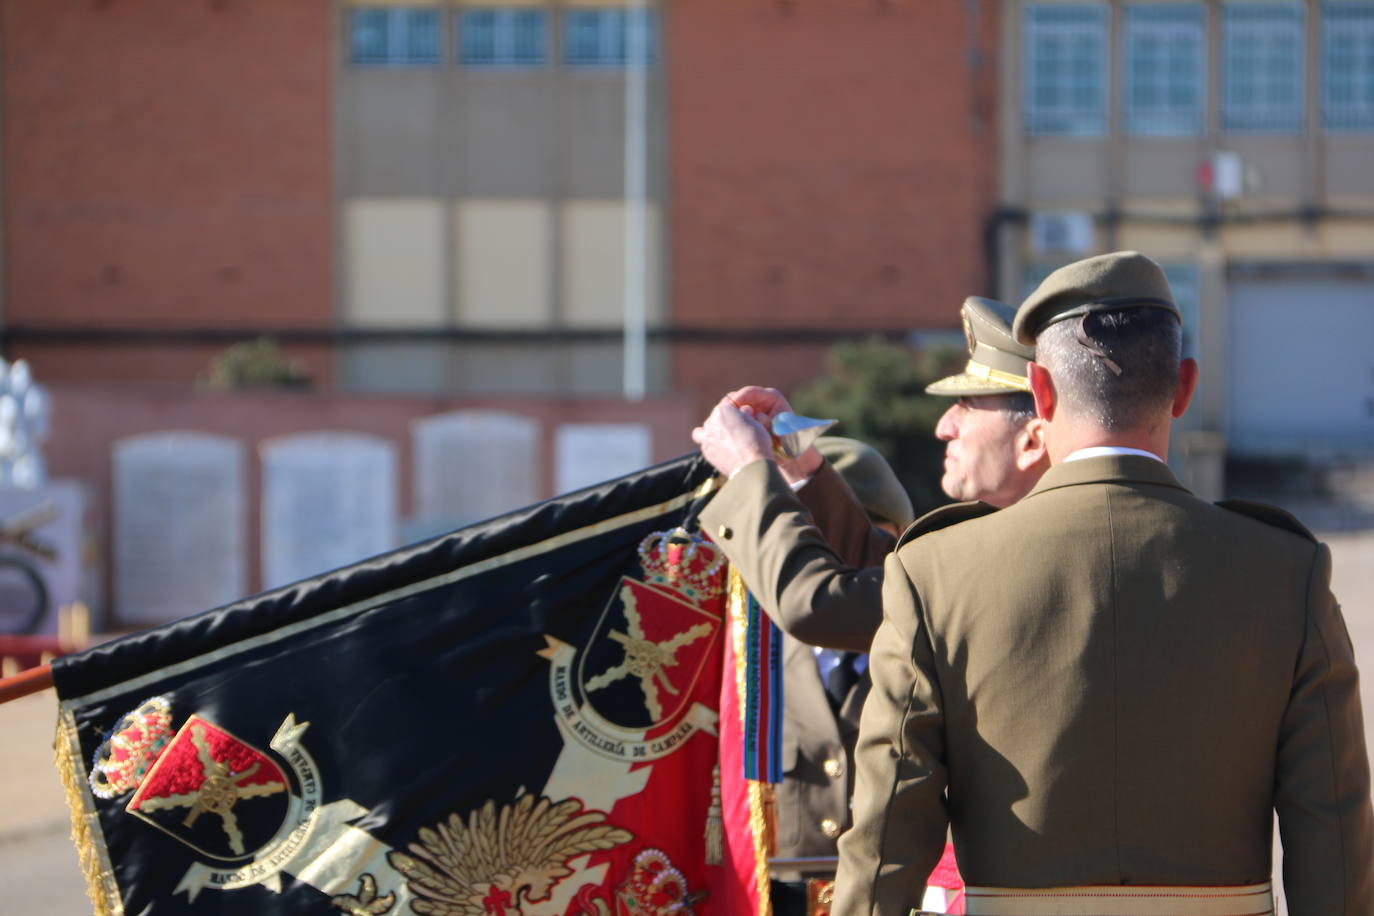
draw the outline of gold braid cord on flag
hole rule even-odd
[[[768,860],[772,845],[767,812],[767,797],[771,790],[766,784],[753,780],[746,780],[750,834],[754,843],[755,872],[754,877],[759,905],[757,916],[771,916],[770,887]],[[739,702],[739,712],[741,728],[745,727],[745,705],[747,689],[747,667],[746,634],[748,615],[748,590],[738,572],[731,566],[728,594],[728,615],[733,652],[735,685]]]

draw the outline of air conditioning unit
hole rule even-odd
[[[1030,217],[1030,239],[1032,251],[1035,255],[1082,255],[1090,253],[1094,246],[1094,223],[1091,214],[1079,211],[1033,212]]]

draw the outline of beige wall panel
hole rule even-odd
[[[1326,187],[1328,194],[1343,194],[1374,195],[1374,134],[1352,135],[1327,134],[1325,139],[1326,151]]]
[[[443,208],[438,200],[407,198],[376,198],[349,201],[345,204],[344,239],[345,312],[348,322],[355,325],[378,326],[435,325],[444,321],[443,246]]]
[[[1294,207],[1305,191],[1304,163],[1304,140],[1298,136],[1283,136],[1267,137],[1230,134],[1224,139],[1224,148],[1239,155],[1246,171],[1247,195],[1255,194],[1267,197],[1290,198]],[[1258,181],[1257,185],[1249,186],[1252,177]]]
[[[1058,201],[1075,200],[1101,201],[1108,193],[1107,166],[1103,140],[1036,139],[1027,139],[1025,148],[1028,159],[1028,183],[1026,194],[1028,200],[1037,204],[1046,204]]]
[[[1320,248],[1316,236],[1306,231],[1299,222],[1275,222],[1274,223],[1240,224],[1223,226],[1220,235],[1221,244],[1228,258],[1242,260],[1258,258],[1273,258],[1285,260],[1300,260],[1320,255]]]
[[[1205,155],[1204,147],[1196,138],[1181,139],[1134,139],[1124,144],[1124,191],[1127,196],[1175,196],[1193,193],[1196,188],[1196,170]]]
[[[1374,252],[1374,223],[1363,221],[1347,221],[1326,220],[1320,224],[1317,235],[1319,247],[1325,255],[1334,259],[1351,259],[1368,260]]]
[[[445,174],[464,161],[466,152],[461,145],[442,146],[443,127],[452,120],[447,89],[448,72],[443,68],[375,68],[346,66],[337,71],[335,113],[339,191],[342,196],[440,196],[446,194]]]
[[[1122,223],[1118,228],[1118,245],[1121,250],[1137,250],[1158,261],[1192,261],[1201,239],[1200,233],[1193,226]]]
[[[557,76],[546,69],[518,70],[457,69],[453,79],[455,98],[461,100],[449,121],[442,126],[445,148],[455,153],[462,195],[474,198],[509,198],[542,196],[555,193],[560,174],[559,147],[563,140],[556,127],[560,90]]]
[[[544,200],[467,200],[456,204],[456,282],[459,320],[464,326],[495,327],[532,327],[549,325],[552,314],[550,247],[552,226],[550,205]]]
[[[566,324],[574,326],[614,326],[623,323],[624,299],[623,265],[624,205],[619,201],[589,200],[572,200],[565,202],[561,212],[563,297],[563,317]],[[647,240],[647,315],[651,321],[660,315],[659,215],[656,207],[651,204],[646,207]]]

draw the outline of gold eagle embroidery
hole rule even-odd
[[[604,812],[584,810],[579,799],[571,798],[555,803],[542,796],[526,795],[497,811],[495,800],[470,813],[466,825],[456,811],[440,824],[419,830],[419,841],[407,845],[409,854],[397,851],[388,854],[388,862],[404,876],[415,898],[410,907],[421,916],[514,916],[520,912],[521,898],[534,903],[548,898],[555,885],[574,872],[566,863],[580,855],[615,847],[634,838],[630,832],[606,823]]]
[[[369,873],[363,873],[360,878],[359,892],[355,895],[348,894],[332,896],[331,905],[350,916],[382,916],[390,911],[395,904],[396,894],[390,893],[379,897],[377,884],[374,876]]]

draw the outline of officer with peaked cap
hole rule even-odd
[[[706,458],[730,479],[700,514],[702,529],[718,543],[782,630],[811,645],[865,652],[879,622],[880,565],[894,543],[892,536],[874,527],[834,468],[813,448],[792,462],[777,464],[764,421],[791,407],[777,390],[751,387],[728,393],[693,435]],[[993,300],[970,297],[961,308],[970,356],[963,372],[930,384],[927,392],[957,399],[937,422],[936,436],[947,442],[942,488],[953,498],[1009,505],[1030,489],[1048,464],[1025,373],[1034,348],[1017,344],[1011,335],[1012,308]]]
[[[1270,915],[1271,822],[1277,810],[1284,848],[1284,881],[1290,916],[1367,916],[1374,911],[1374,828],[1357,672],[1343,618],[1329,588],[1330,555],[1294,518],[1272,507],[1238,501],[1208,504],[1187,493],[1165,466],[1171,419],[1183,414],[1196,384],[1196,363],[1180,359],[1179,315],[1159,265],[1132,251],[1081,260],[1051,274],[1016,312],[1016,339],[1037,349],[1027,377],[1046,432],[1052,467],[1023,500],[998,512],[957,507],[930,514],[909,529],[886,564],[883,621],[871,649],[872,688],[862,715],[853,829],[841,839],[835,915],[907,914],[921,899],[921,883],[940,854],[948,818],[967,888],[967,914]]]
[[[909,500],[884,460],[869,447],[838,437],[822,437],[814,450],[790,466],[773,463],[771,449],[745,460],[746,448],[766,449],[767,434],[751,415],[767,417],[789,408],[783,396],[770,389],[749,388],[730,393],[695,436],[707,458],[731,478],[701,514],[702,526],[722,547],[775,622],[789,635],[785,647],[785,712],[783,755],[787,776],[778,795],[778,856],[785,858],[835,855],[835,836],[849,824],[848,796],[852,785],[852,750],[867,679],[857,676],[866,664],[853,656],[866,651],[880,620],[882,560],[912,516]],[[928,392],[958,399],[943,415],[935,432],[948,443],[943,487],[950,496],[1012,502],[1033,484],[1047,463],[1024,372],[1034,349],[1016,344],[1009,332],[1013,309],[992,300],[969,298],[962,310],[970,358],[963,372],[929,385]],[[803,898],[804,888],[775,887],[775,903],[785,915],[790,897]],[[846,653],[822,652],[826,684],[801,641]],[[805,481],[795,494],[788,482]]]

